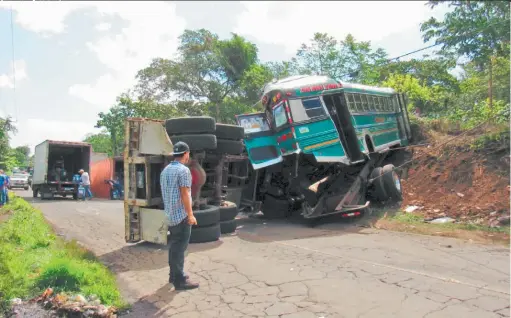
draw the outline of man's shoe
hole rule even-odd
[[[171,276],[169,276],[169,283],[173,284],[174,282],[174,278]],[[186,280],[190,278],[189,277],[188,275],[184,275],[184,279]]]
[[[199,285],[198,283],[194,283],[190,281],[187,279],[184,280],[184,281],[180,283],[174,284],[176,290],[188,290],[195,289],[199,287]]]

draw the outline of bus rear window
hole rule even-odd
[[[304,99],[299,99],[289,100],[289,103],[294,122],[300,122],[309,120],[317,117],[321,117],[326,115],[324,108],[321,101],[319,97]]]
[[[264,115],[262,114],[253,114],[251,115],[246,115],[238,116],[239,125],[243,127],[244,129],[245,134],[249,134],[261,132],[270,130],[268,123]]]

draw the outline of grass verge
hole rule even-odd
[[[45,220],[41,212],[37,210],[24,200],[12,195],[11,202],[0,210],[0,310],[4,311],[8,309],[10,298],[26,298],[35,296],[48,287],[52,287],[55,292],[74,293],[79,293],[85,296],[95,294],[106,305],[112,305],[118,308],[125,308],[126,304],[122,299],[116,284],[115,278],[109,270],[97,260],[93,254],[79,245],[75,242],[66,242],[54,234],[51,227]]]
[[[493,228],[486,226],[471,224],[450,223],[438,224],[425,223],[421,215],[394,210],[382,210],[377,212],[371,226],[376,228],[397,231],[436,236],[451,237],[471,241],[477,243],[490,244],[498,244],[510,246],[510,227],[508,226]]]

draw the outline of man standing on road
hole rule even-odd
[[[91,197],[92,199],[92,194],[90,188],[90,179],[89,174],[82,169],[81,170],[80,168],[79,173],[81,176],[81,183],[85,191],[83,198],[84,202],[86,199],[88,195],[90,199]]]
[[[192,210],[191,188],[192,184],[192,179],[190,169],[186,166],[190,157],[188,144],[182,142],[178,142],[174,145],[173,152],[174,161],[169,164],[162,172],[160,176],[160,181],[165,212],[168,219],[169,228],[169,253],[168,257],[170,270],[169,277],[169,283],[174,284],[176,290],[182,290],[198,288],[198,284],[189,281],[188,276],[184,274],[184,266],[185,252],[188,246],[191,233],[191,227],[197,223]]]

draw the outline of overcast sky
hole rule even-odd
[[[105,111],[115,103],[115,97],[133,85],[136,72],[147,65],[155,57],[171,58],[176,50],[178,37],[184,29],[208,28],[223,38],[234,32],[257,44],[261,61],[289,59],[301,44],[311,38],[314,32],[326,32],[340,39],[350,32],[358,40],[371,41],[375,47],[383,47],[393,57],[424,47],[418,25],[431,16],[441,18],[446,11],[445,7],[432,10],[421,1],[397,2],[384,1],[380,2],[319,2],[133,2],[45,2],[0,2],[0,116],[11,115],[17,122],[18,132],[11,140],[12,146],[27,145],[31,147],[47,139],[79,141],[88,133],[98,132],[94,128],[98,112]],[[13,18],[14,44],[14,62],[12,57],[11,6]],[[15,68],[15,81],[13,75],[13,61]]]

